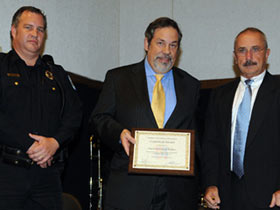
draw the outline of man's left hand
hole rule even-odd
[[[271,202],[269,207],[272,208],[276,206],[280,207],[280,190],[277,191],[273,193]]]
[[[28,156],[35,162],[42,167],[42,166],[46,166],[50,164],[48,161],[49,159],[50,161],[52,157],[55,153],[59,147],[59,145],[55,138],[50,137],[46,137],[33,134],[30,133],[29,135],[32,139],[36,140],[34,142],[27,151]]]

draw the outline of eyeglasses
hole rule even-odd
[[[262,51],[266,50],[266,48],[262,48],[258,46],[253,46],[249,51],[254,55],[259,55]],[[248,53],[248,49],[244,47],[242,47],[238,48],[235,52],[238,56],[246,56],[247,52]]]

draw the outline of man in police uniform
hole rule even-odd
[[[81,120],[81,112],[79,99],[70,82],[66,73],[62,67],[52,64],[48,64],[40,57],[45,41],[47,24],[46,17],[41,10],[33,7],[22,7],[14,14],[11,29],[12,49],[8,54],[0,53],[0,152],[0,210],[27,209],[46,209],[51,210],[62,209],[61,196],[60,170],[62,163],[58,161],[58,157],[61,159],[63,148],[67,142],[71,139],[78,128]]]

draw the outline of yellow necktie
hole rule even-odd
[[[160,74],[156,74],[155,76],[157,80],[154,87],[153,91],[152,104],[151,103],[152,110],[158,126],[159,128],[163,128],[164,122],[165,104],[165,95],[163,87],[161,81],[164,75]]]

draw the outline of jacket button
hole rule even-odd
[[[16,85],[16,86],[20,84],[16,81],[15,83],[14,81],[14,85]]]

